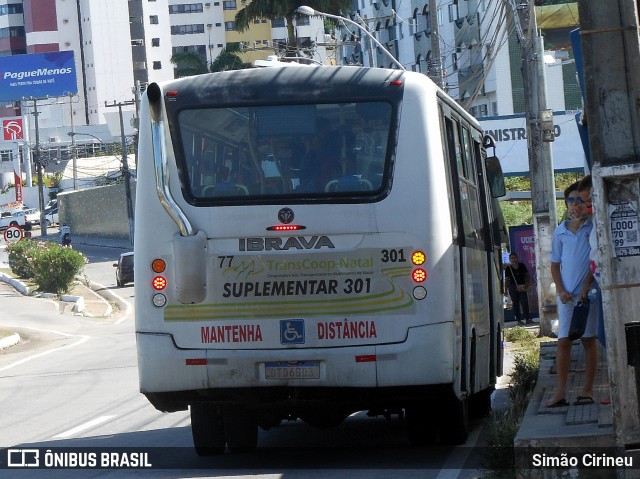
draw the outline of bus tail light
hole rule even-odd
[[[427,297],[427,289],[419,283],[426,281],[427,277],[427,271],[422,267],[426,262],[426,255],[423,251],[417,250],[412,253],[411,258],[412,264],[417,267],[412,272],[411,276],[413,281],[420,284],[414,288],[413,293],[413,297],[419,301]]]
[[[420,283],[424,282],[427,278],[427,274],[425,270],[421,268],[417,268],[413,270],[412,274],[412,278],[415,282]]]
[[[167,286],[167,279],[158,273],[163,273],[166,269],[166,262],[162,259],[156,258],[152,260],[151,269],[157,275],[153,277],[151,284],[152,288],[157,292],[152,297],[152,302],[155,307],[161,308],[165,306],[167,302],[167,297],[162,292]]]
[[[152,270],[156,273],[160,273],[164,272],[166,268],[166,264],[164,260],[160,259],[154,259],[151,266]]]
[[[416,251],[412,253],[412,263],[416,266],[420,266],[424,264],[426,260],[426,256],[424,252],[420,251]]]
[[[162,276],[155,276],[152,281],[152,286],[155,290],[160,291],[166,288],[167,284],[166,278]]]
[[[161,293],[157,293],[153,295],[152,300],[154,306],[159,307],[163,307],[166,305],[167,299],[165,295]]]
[[[306,226],[300,225],[276,225],[274,226],[270,226],[265,229],[268,231],[295,231],[302,230],[306,229]]]

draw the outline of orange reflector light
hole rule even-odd
[[[167,283],[166,279],[161,276],[157,276],[153,278],[152,285],[155,290],[162,290],[166,287]]]
[[[166,268],[166,264],[164,260],[160,259],[154,259],[151,266],[153,271],[156,273],[160,273],[164,272]]]
[[[192,359],[186,359],[185,361],[187,366],[207,365],[207,359],[205,358],[194,358]]]
[[[426,260],[426,255],[421,251],[415,251],[412,255],[412,263],[417,266],[424,264]]]
[[[427,274],[425,270],[421,268],[418,268],[413,271],[412,276],[413,280],[416,282],[420,283],[425,281],[427,277]]]
[[[370,355],[363,355],[355,356],[355,361],[356,363],[367,362],[374,362],[376,361],[376,357],[375,353]]]

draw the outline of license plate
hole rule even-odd
[[[281,362],[271,362],[265,363],[265,377],[267,380],[290,379],[319,379],[320,375],[320,369],[319,362],[309,361],[305,361],[291,362],[283,361]]]

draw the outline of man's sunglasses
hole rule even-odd
[[[579,197],[568,197],[567,199],[566,197],[566,202],[569,204],[573,203],[580,204],[584,204],[584,201]]]

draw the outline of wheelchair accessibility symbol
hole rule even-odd
[[[299,319],[280,320],[280,334],[281,344],[305,344],[304,320]]]

